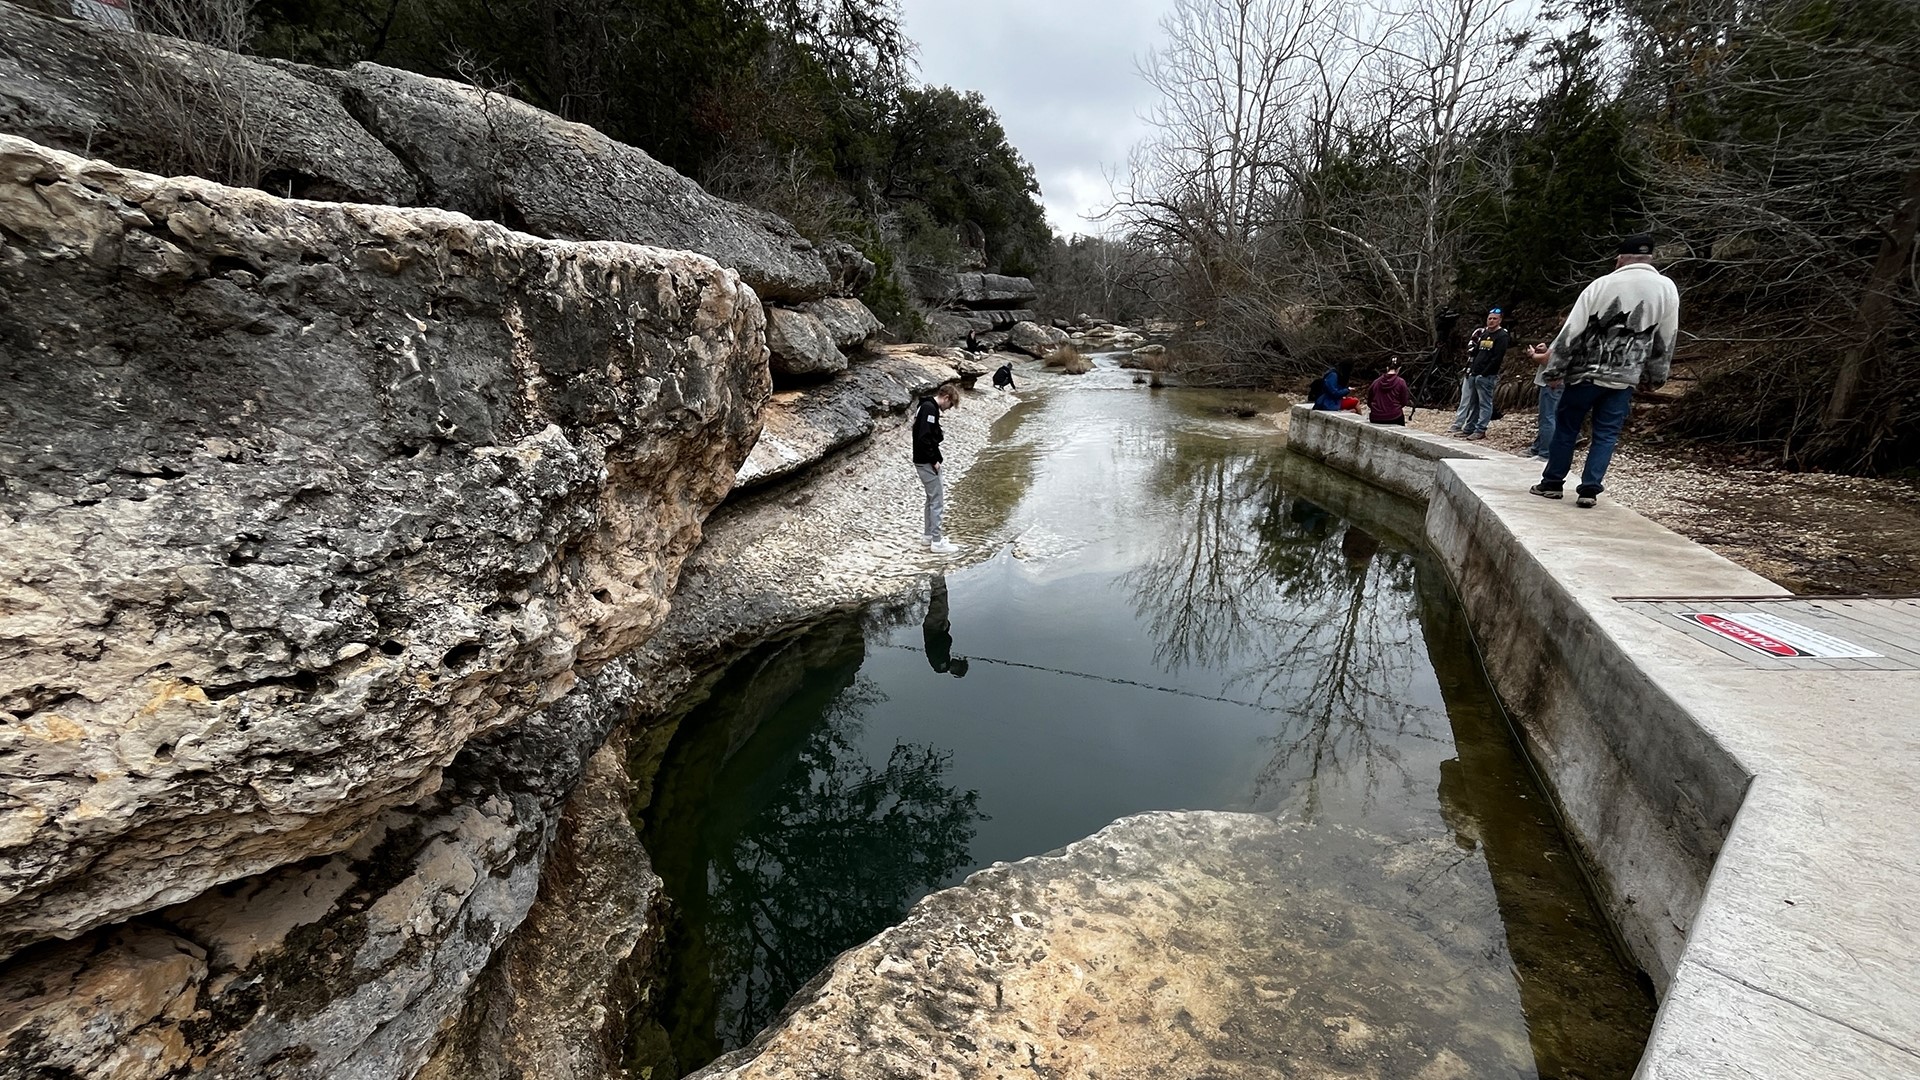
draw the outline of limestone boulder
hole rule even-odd
[[[619,1076],[629,1047],[626,1012],[615,1003],[630,1000],[655,978],[667,917],[662,879],[653,872],[629,816],[636,794],[628,769],[627,742],[618,732],[594,754],[579,785],[567,802],[543,868],[537,901],[478,978],[462,1012],[441,1041],[418,1080],[585,1080]]]
[[[289,201],[192,178],[158,179],[0,135],[0,684],[0,787],[0,953],[191,899],[213,886],[361,844],[388,811],[433,797],[459,753],[563,705],[597,666],[637,646],[661,620],[680,565],[752,444],[768,387],[761,305],[735,274],[702,256],[614,243],[558,244],[444,211]],[[570,789],[580,763],[540,766],[541,783]],[[461,803],[446,814],[526,815]]]
[[[969,320],[948,312],[933,312],[925,315],[926,335],[930,342],[942,346],[954,346],[965,342],[967,334],[973,327]]]
[[[838,347],[848,349],[859,346],[881,330],[883,325],[861,301],[851,298],[830,298],[801,305],[799,310],[819,320]]]
[[[829,375],[847,370],[848,361],[836,343],[834,335],[820,319],[807,311],[767,306],[767,338],[772,370],[775,375],[809,378]]]
[[[1134,816],[1050,855],[990,867],[916,905],[901,924],[844,953],[754,1042],[693,1075],[700,1080],[796,1077],[872,1080],[902,1076],[1200,1077],[1259,1080],[1285,1075],[1393,1080],[1533,1075],[1534,1061],[1522,1000],[1505,955],[1505,926],[1472,899],[1478,888],[1451,837],[1391,838],[1354,828],[1249,814],[1186,812]]]
[[[1069,336],[1064,332],[1049,326],[1043,326],[1033,321],[1022,321],[1014,324],[1007,332],[1007,345],[1036,358],[1043,357],[1054,349],[1069,342]]]
[[[409,204],[417,195],[416,181],[394,154],[362,128],[329,92],[266,63],[172,38],[120,31],[81,21],[46,17],[0,0],[0,131],[131,168],[163,173],[220,172],[220,178],[299,198],[391,204]]]
[[[743,489],[801,473],[834,452],[873,433],[877,417],[905,412],[919,397],[957,376],[953,364],[944,356],[925,355],[905,346],[873,352],[855,361],[846,372],[815,386],[775,394],[763,413],[764,431],[736,477],[736,487]]]
[[[960,292],[960,285],[957,274],[941,268],[921,265],[909,265],[906,269],[906,278],[915,296],[930,306],[943,307],[956,302]]]
[[[641,150],[496,92],[363,62],[345,71],[306,70],[306,75],[335,90],[365,127],[408,162],[421,177],[425,203],[498,220],[539,236],[572,240],[612,240],[699,252],[734,270],[766,301],[801,301],[822,297],[860,273],[858,252],[836,251],[834,268],[822,252],[776,215],[719,199]]]
[[[954,277],[954,300],[970,308],[996,308],[1013,309],[1026,307],[1038,300],[1038,294],[1032,282],[1027,278],[985,273],[962,273]]]
[[[877,272],[876,264],[855,247],[844,242],[834,241],[820,245],[822,257],[829,270],[832,293],[837,296],[858,296],[875,280]]]

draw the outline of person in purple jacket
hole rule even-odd
[[[1410,388],[1400,373],[1401,363],[1396,356],[1389,363],[1385,372],[1370,383],[1367,394],[1370,423],[1379,424],[1405,425],[1407,421],[1406,410],[1411,401]]]

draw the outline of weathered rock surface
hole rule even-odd
[[[767,339],[772,370],[775,375],[802,377],[824,376],[847,370],[848,362],[828,328],[819,318],[805,311],[769,306],[767,310]]]
[[[1054,349],[1069,342],[1069,336],[1065,332],[1030,321],[1023,321],[1014,324],[1008,332],[1007,344],[1036,358],[1041,358]]]
[[[423,178],[423,201],[548,237],[575,240],[613,240],[700,252],[737,271],[764,301],[798,301],[819,298],[859,270],[857,253],[836,252],[833,268],[820,250],[775,215],[718,199],[641,150],[508,97],[463,84],[363,62],[346,71],[303,70],[312,78],[339,91],[348,108],[380,141],[400,155]]]
[[[1327,1077],[1407,1080],[1531,1075],[1533,1060],[1516,987],[1503,965],[1486,962],[1505,950],[1499,921],[1461,917],[1448,875],[1465,872],[1450,838],[1406,842],[1343,827],[1244,814],[1188,812],[1129,817],[1052,855],[996,865],[918,903],[902,924],[841,955],[755,1043],[693,1075],[704,1080],[721,1078],[1066,1077]]]
[[[890,347],[870,352],[853,362],[847,371],[820,385],[774,394],[762,414],[764,430],[736,477],[735,488],[746,488],[798,473],[819,462],[823,457],[872,433],[878,416],[903,412],[920,396],[956,376],[952,361],[918,353],[907,347]]]
[[[0,0],[0,131],[128,167],[167,174],[190,171],[193,164],[210,160],[235,162],[256,173],[258,187],[300,198],[392,204],[409,204],[418,191],[413,177],[395,156],[357,124],[331,93],[264,63],[172,38],[110,30],[84,22],[45,17]]]
[[[488,905],[446,902],[434,911],[471,911],[473,943],[420,978],[476,970],[530,901],[548,820],[611,723],[617,697],[591,698],[595,665],[634,649],[660,621],[680,564],[752,442],[767,383],[759,304],[734,274],[701,257],[622,244],[546,242],[447,212],[286,201],[195,179],[156,179],[0,136],[0,703],[0,782],[0,953],[189,899],[220,882],[435,826],[461,837],[455,891],[504,897]],[[575,717],[538,762],[488,766],[487,775],[538,775],[516,787],[480,787],[394,820],[384,812],[432,796],[449,762],[545,722],[559,709]],[[502,744],[485,752],[515,762],[532,752]]]
[[[856,348],[882,329],[882,324],[861,301],[851,298],[830,298],[801,305],[800,310],[819,320],[826,329],[836,345],[843,349]]]
[[[612,663],[516,731],[484,740],[461,755],[442,790],[416,806],[388,811],[350,850],[216,888],[180,906],[69,942],[40,944],[15,958],[0,979],[0,1059],[25,1075],[110,1076],[121,1080],[414,1076],[487,964],[531,907],[560,804],[619,708],[636,690],[630,671]]]
[[[1038,300],[1038,293],[1030,279],[996,274],[976,273],[963,273],[956,276],[955,287],[955,300],[969,307],[1013,309],[1026,307]]]
[[[420,1075],[420,1080],[590,1080],[618,1076],[627,1050],[626,1015],[618,1003],[631,1001],[651,980],[665,922],[661,879],[653,872],[628,815],[636,793],[628,772],[626,740],[618,733],[596,753],[566,808],[542,871],[538,901],[478,980],[464,1012]]]
[[[983,309],[932,313],[927,318],[930,336],[938,343],[950,345],[965,341],[970,331],[984,344],[984,336],[1013,326],[1023,321],[1032,321],[1037,318],[1036,312],[1024,309]]]

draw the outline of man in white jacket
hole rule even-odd
[[[1677,336],[1679,312],[1678,288],[1650,264],[1655,242],[1650,234],[1625,237],[1620,245],[1614,271],[1593,281],[1581,294],[1551,345],[1533,345],[1528,354],[1543,364],[1535,379],[1537,386],[1564,380],[1565,389],[1555,417],[1555,429],[1541,481],[1529,489],[1533,494],[1560,500],[1582,425],[1591,414],[1593,431],[1577,493],[1577,506],[1592,507],[1603,490],[1603,480],[1629,412],[1634,388],[1644,382],[1656,389],[1667,381]]]

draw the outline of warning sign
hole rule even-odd
[[[1763,612],[1753,611],[1729,611],[1725,612],[1685,612],[1680,615],[1713,632],[1763,654],[1777,657],[1832,659],[1877,657],[1881,655],[1856,644],[1804,625]]]

